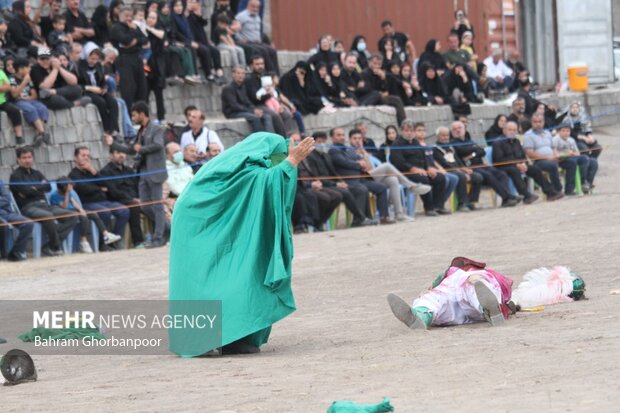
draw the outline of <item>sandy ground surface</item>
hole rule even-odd
[[[301,412],[325,412],[333,400],[348,399],[371,404],[389,396],[397,412],[620,412],[620,296],[609,295],[611,289],[620,289],[619,259],[620,243],[620,170],[611,166],[620,164],[620,144],[615,127],[599,132],[599,140],[605,147],[595,195],[567,200],[435,218],[419,217],[414,223],[295,236],[294,287],[299,311],[275,326],[271,339],[260,355],[202,359],[182,359],[172,356],[35,356],[40,378],[36,383],[0,388],[1,411],[104,411]],[[384,296],[392,290],[411,300],[458,254],[485,261],[518,282],[526,271],[537,266],[566,264],[582,275],[587,283],[589,300],[548,307],[540,313],[520,313],[498,329],[484,324],[416,331],[408,330],[392,316]],[[165,299],[167,295],[167,249],[32,260],[20,264],[0,263],[2,297],[20,299]]]

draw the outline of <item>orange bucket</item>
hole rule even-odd
[[[571,91],[580,92],[586,92],[588,89],[589,78],[588,73],[589,67],[584,63],[577,63],[569,65],[568,70],[568,86]]]

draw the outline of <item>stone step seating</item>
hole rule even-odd
[[[81,145],[89,146],[94,160],[107,159],[107,149],[102,141],[103,132],[99,114],[95,106],[91,104],[84,107],[75,107],[68,110],[50,111],[49,120],[47,126],[51,135],[52,145],[35,148],[34,153],[36,168],[40,170],[50,179],[54,179],[60,176],[68,174],[71,167],[70,162],[73,158],[73,153],[76,146]],[[15,145],[15,135],[9,119],[4,112],[0,112],[0,180],[8,181],[11,172],[16,164]],[[24,137],[27,144],[32,144],[35,136],[35,130],[28,124],[24,122]]]
[[[52,136],[52,145],[36,148],[35,155],[36,168],[40,170],[51,180],[67,174],[72,167],[73,151],[78,144],[90,147],[94,165],[99,169],[108,162],[108,151],[102,140],[102,132],[99,114],[94,105],[88,105],[84,108],[73,108],[69,110],[50,112],[49,128]],[[352,129],[357,121],[364,121],[369,128],[369,136],[373,138],[378,145],[384,141],[384,128],[389,125],[397,125],[394,108],[384,106],[372,107],[344,108],[334,113],[311,115],[304,117],[308,135],[316,131],[327,131],[334,127],[342,127],[346,130]],[[251,133],[248,123],[241,119],[226,119],[220,114],[210,114],[205,123],[210,128],[216,131],[228,149]],[[6,114],[2,112],[0,116],[1,131],[0,136],[0,180],[7,181],[16,162],[14,134]],[[408,118],[426,123],[430,143],[436,128],[443,125],[448,127],[453,118],[449,107],[436,107],[425,107],[405,108]],[[507,107],[497,105],[493,106],[473,105],[469,131],[475,139],[482,136],[484,132],[492,123],[497,114],[509,112]],[[29,125],[25,125],[25,139],[28,144],[33,143],[34,131]]]

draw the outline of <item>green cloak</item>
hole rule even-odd
[[[287,141],[279,135],[268,133],[254,133],[203,166],[178,199],[175,205],[171,226],[169,296],[170,300],[222,300],[222,346],[244,338],[247,343],[258,346],[267,342],[272,325],[296,310],[291,285],[291,266],[293,251],[290,217],[297,184],[297,169],[287,161],[275,164],[288,153]],[[212,346],[196,342],[176,347],[171,336],[171,350],[178,354],[180,348],[193,348],[192,353],[180,356],[197,356],[212,350]],[[196,341],[196,337],[189,334],[184,340]]]

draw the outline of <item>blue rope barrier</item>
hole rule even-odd
[[[166,172],[173,170],[184,168],[187,166],[201,165],[207,162],[196,162],[191,164],[170,169],[163,169],[152,171],[106,177],[99,177],[75,180],[55,180],[49,181],[55,183],[68,184],[108,181],[144,176]],[[436,147],[454,147],[470,145],[477,145],[481,143],[486,145],[489,142],[493,142],[510,139],[504,136],[500,136],[492,139],[475,141],[471,140],[460,142],[451,142],[447,144],[437,144],[433,146],[414,145],[408,146],[385,146],[391,150],[426,149]],[[11,182],[7,185],[14,186],[40,185],[42,182]],[[620,111],[620,105],[618,105],[619,110],[608,111],[590,117],[589,120],[608,115]],[[542,130],[552,130],[557,129],[563,126],[571,126],[571,123],[562,123]],[[347,145],[330,145],[331,148],[350,148],[359,149]],[[379,150],[379,147],[362,146],[365,150]]]

